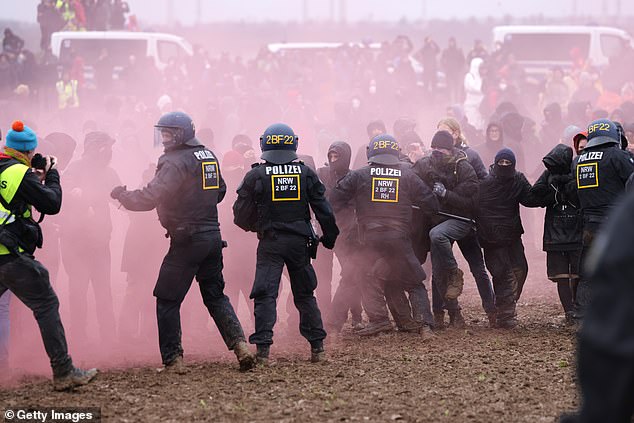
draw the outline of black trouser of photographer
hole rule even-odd
[[[57,377],[64,376],[70,372],[73,366],[71,358],[68,354],[65,332],[59,314],[59,301],[50,283],[48,270],[30,255],[25,253],[18,256],[0,256],[0,295],[8,289],[25,304],[33,313],[39,327],[46,352],[49,357],[54,376]]]
[[[228,297],[224,293],[222,250],[222,239],[219,231],[206,231],[192,234],[189,240],[172,240],[169,250],[163,261],[154,293],[157,299],[157,320],[159,332],[159,344],[163,363],[168,364],[178,357],[183,355],[181,336],[180,307],[195,277],[198,282],[203,301],[215,323],[227,347],[231,350],[238,342],[246,340],[242,328]]]

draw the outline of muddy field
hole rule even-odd
[[[156,357],[152,357],[151,364],[104,371],[95,383],[72,393],[54,393],[47,379],[40,377],[23,378],[11,387],[0,390],[0,403],[3,409],[17,406],[100,407],[107,422],[190,421],[333,421],[508,422],[553,422],[561,412],[574,409],[578,401],[574,376],[574,332],[563,325],[563,315],[556,300],[555,287],[547,282],[531,280],[518,308],[521,326],[513,331],[488,329],[472,282],[466,289],[463,304],[468,326],[466,330],[445,330],[429,341],[423,342],[419,336],[399,333],[385,334],[368,340],[346,335],[328,342],[329,363],[313,365],[308,362],[308,345],[302,342],[277,337],[272,354],[275,366],[241,374],[229,353],[198,353],[185,355],[191,372],[183,376],[157,372]]]

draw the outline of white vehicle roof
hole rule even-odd
[[[267,48],[270,52],[275,53],[286,50],[300,50],[323,49],[335,49],[344,46],[355,47],[359,47],[380,48],[381,44],[379,43],[373,43],[367,44],[359,42],[352,42],[348,43],[340,42],[292,42],[288,43],[271,43],[267,45]]]
[[[52,38],[75,39],[140,39],[159,38],[165,40],[179,41],[184,39],[181,37],[171,34],[164,33],[146,32],[122,31],[60,31],[52,34]]]
[[[193,49],[188,41],[182,37],[167,33],[151,32],[117,31],[62,31],[51,34],[51,43],[54,55],[59,55],[59,50],[56,49],[61,45],[60,40],[147,40],[151,40],[172,41],[181,44],[189,54],[193,54]]]
[[[584,34],[597,32],[598,33],[604,33],[627,36],[629,38],[627,32],[618,28],[599,26],[569,25],[508,25],[506,26],[496,26],[493,30],[495,42],[496,41],[503,39],[504,35],[509,33],[534,34],[551,33],[555,34],[562,33],[577,33]]]

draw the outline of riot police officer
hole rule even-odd
[[[585,258],[599,228],[606,219],[608,213],[617,200],[624,192],[626,183],[629,177],[634,171],[634,160],[628,152],[620,149],[621,137],[615,123],[606,119],[599,119],[591,123],[588,127],[588,143],[582,153],[577,157],[575,171],[579,200],[583,217],[583,229],[581,263],[581,278],[577,292],[577,300],[580,308],[579,313],[581,318],[585,308],[592,299],[592,287],[584,269]]]
[[[133,211],[148,211],[156,208],[161,225],[167,230],[170,241],[170,248],[163,261],[154,291],[157,303],[157,315],[160,349],[163,363],[167,369],[181,374],[186,372],[182,359],[183,352],[181,341],[180,306],[196,276],[204,303],[215,322],[228,348],[236,354],[242,371],[253,367],[255,363],[254,355],[249,352],[241,325],[228,298],[223,292],[224,286],[222,256],[223,242],[221,238],[218,219],[217,205],[224,197],[226,189],[216,156],[196,139],[194,124],[189,116],[181,112],[171,112],[162,116],[155,127],[155,136],[160,138],[164,147],[164,154],[160,157],[154,178],[142,190],[128,191],[125,186],[114,188],[111,195],[127,209]]]
[[[323,342],[326,336],[317,302],[313,293],[318,283],[315,272],[310,262],[311,248],[316,248],[316,238],[310,222],[312,209],[321,227],[323,235],[321,241],[324,247],[332,249],[339,233],[331,207],[325,197],[325,188],[314,171],[297,159],[298,138],[289,126],[279,123],[268,127],[260,139],[263,163],[254,165],[246,175],[237,191],[238,197],[233,207],[234,223],[246,231],[256,232],[259,240],[255,279],[250,298],[254,299],[255,331],[249,338],[249,342],[256,345],[258,362],[264,365],[268,363],[270,347],[273,343],[273,328],[276,321],[276,304],[283,267],[287,265],[294,302],[300,314],[299,331],[311,344],[311,362],[325,361]]]
[[[368,147],[367,154],[369,165],[349,173],[338,183],[331,196],[336,211],[346,206],[351,202],[357,217],[360,241],[364,248],[365,259],[370,265],[365,283],[362,289],[363,303],[370,322],[366,328],[357,333],[363,337],[393,330],[387,313],[386,302],[399,330],[428,332],[433,323],[428,294],[423,283],[426,276],[414,252],[411,236],[412,228],[412,206],[417,206],[425,213],[435,213],[438,209],[438,203],[432,192],[410,168],[399,160],[400,146],[392,136],[383,134],[372,139]],[[403,291],[409,292],[409,303]]]

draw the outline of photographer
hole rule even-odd
[[[37,138],[34,132],[20,121],[16,121],[8,133],[3,154],[0,154],[0,295],[9,290],[27,306],[32,310],[39,326],[46,351],[49,357],[53,371],[53,384],[55,390],[66,390],[89,383],[98,374],[96,369],[85,371],[74,367],[71,358],[68,354],[65,336],[59,313],[59,301],[51,286],[47,269],[33,257],[34,250],[42,246],[42,238],[39,224],[31,217],[33,207],[43,214],[56,214],[60,210],[62,196],[58,173],[55,167],[57,159],[52,156],[43,157],[34,153],[37,143]]]

